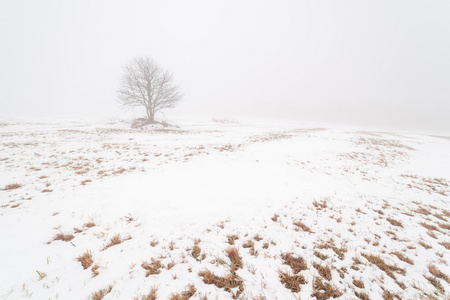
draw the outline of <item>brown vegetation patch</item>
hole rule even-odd
[[[430,283],[432,285],[440,292],[442,293],[446,291],[444,289],[443,287],[437,278],[438,277],[433,277],[424,275],[424,276]]]
[[[92,268],[92,276],[94,277],[98,275],[99,275],[99,270],[98,272],[99,267],[98,265],[94,265]]]
[[[313,283],[313,292],[310,297],[316,297],[317,300],[325,300],[331,298],[337,298],[343,295],[343,292],[342,292],[337,288],[331,285],[330,283],[321,281],[323,279],[319,277],[315,277]]]
[[[428,224],[424,222],[422,222],[418,223],[427,229],[431,231],[435,230],[438,231],[440,230],[435,226],[430,224]]]
[[[281,272],[279,274],[280,280],[285,286],[287,288],[292,292],[295,293],[300,292],[301,288],[301,286],[299,286],[307,283],[303,275],[293,275],[289,273]]]
[[[70,241],[75,237],[71,234],[67,234],[60,232],[58,233],[57,233],[53,239],[54,240],[68,241]]]
[[[321,210],[327,208],[327,204],[326,200],[321,200],[323,201],[319,202],[315,200],[313,203],[314,207],[318,210]]]
[[[203,282],[206,284],[214,284],[217,288],[222,288],[226,291],[232,294],[234,299],[237,299],[244,290],[243,283],[242,279],[233,272],[226,276],[221,277],[216,275],[208,270],[199,272],[199,276],[203,277]],[[235,293],[231,290],[234,288],[238,288],[238,291]]]
[[[354,285],[359,288],[363,289],[365,286],[364,287],[364,282],[362,280],[358,280],[354,279],[353,281],[353,285]]]
[[[89,228],[96,226],[97,225],[93,222],[91,221],[86,223],[82,226]]]
[[[153,275],[158,274],[160,273],[160,269],[164,268],[163,264],[159,260],[155,260],[153,257],[150,264],[147,262],[142,263],[141,266],[143,268],[146,270],[147,270],[146,277],[150,276],[148,275]]]
[[[241,246],[244,248],[254,248],[254,242],[252,240],[248,240]]]
[[[283,260],[284,264],[289,265],[294,272],[294,274],[296,274],[303,270],[306,270],[307,268],[307,264],[305,260],[301,257],[294,257],[292,253],[285,253],[287,254],[282,254],[281,256]]]
[[[443,229],[450,230],[450,224],[446,223],[443,223],[439,222],[438,224],[440,228],[441,227]]]
[[[14,184],[9,184],[4,187],[4,190],[10,190],[17,189],[21,187],[22,187],[22,185],[17,183],[12,183]]]
[[[99,300],[103,299],[103,297],[110,293],[112,289],[112,285],[111,285],[106,288],[93,293],[92,296],[92,300]]]
[[[426,249],[431,249],[432,247],[432,246],[426,243],[422,240],[421,241],[420,239],[419,244]]]
[[[391,225],[401,227],[403,228],[403,226],[402,222],[396,220],[391,218],[388,218],[386,219]]]
[[[324,266],[320,264],[316,263],[313,263],[314,268],[316,268],[320,275],[324,278],[329,281],[331,281],[331,270],[328,266]]]
[[[314,255],[320,259],[322,260],[326,260],[328,257],[328,256],[318,251],[314,251]]]
[[[239,270],[237,269],[242,268],[243,264],[242,263],[242,258],[239,254],[239,252],[237,248],[233,247],[230,247],[225,250],[225,251],[227,255],[231,262],[231,270],[234,271]]]
[[[122,241],[121,238],[119,234],[116,235],[111,238],[109,243],[105,246],[104,247],[102,250],[102,251],[107,249],[111,247],[119,244],[123,242]]]
[[[157,298],[157,296],[158,286],[153,286],[150,291],[147,295],[143,295],[139,298],[141,299],[135,298],[135,300],[156,300]]]
[[[399,273],[403,275],[405,274],[405,270],[396,266],[390,265],[385,263],[383,259],[378,255],[377,256],[369,254],[364,253],[360,254],[368,260],[368,261],[377,266],[380,270],[384,271],[387,275],[394,279],[396,279],[395,275],[392,273],[395,272]]]
[[[93,262],[92,255],[90,251],[87,251],[81,255],[77,258],[77,261],[81,262],[82,265],[84,269],[86,269],[90,267]]]
[[[428,268],[429,272],[434,276],[438,278],[442,279],[448,283],[450,283],[450,277],[445,274],[441,271],[435,266],[433,265],[429,265]]]
[[[361,292],[362,293],[359,293],[355,291],[355,295],[360,299],[365,300],[370,300],[369,296],[365,293]]]
[[[411,265],[414,265],[414,262],[408,257],[402,253],[398,251],[395,251],[390,253],[396,256],[401,260]]]
[[[299,231],[300,229],[306,232],[311,232],[311,229],[302,222],[300,221],[302,220],[299,220],[293,223],[296,227],[295,231]]]
[[[416,211],[415,209],[414,212],[419,213],[425,215],[429,215],[432,213],[429,210],[423,207],[419,207]]]
[[[274,222],[277,222],[278,220],[279,215],[278,214],[274,214],[274,216],[270,219]]]
[[[227,236],[228,242],[230,245],[234,245],[236,240],[239,239],[239,236],[235,234],[233,235],[229,235]]]
[[[443,246],[447,249],[450,250],[450,242],[440,242],[442,243],[438,243]]]
[[[384,290],[383,293],[383,300],[393,300],[395,296],[398,300],[402,300],[402,298],[396,294],[392,293],[387,290]]]
[[[196,292],[197,291],[194,285],[190,284],[185,288],[187,289],[180,294],[179,293],[175,294],[172,293],[170,297],[170,300],[187,300],[191,298]]]

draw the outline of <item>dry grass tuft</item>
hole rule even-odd
[[[436,226],[429,224],[428,224],[424,222],[422,222],[418,223],[427,229],[431,231],[439,231],[439,230]]]
[[[435,266],[433,265],[429,265],[428,268],[429,272],[434,276],[438,278],[442,279],[448,283],[450,283],[450,277],[445,274],[441,271]]]
[[[343,294],[338,288],[333,286],[329,283],[325,282],[325,284],[320,277],[314,277],[313,286],[313,292],[310,297],[316,297],[317,300],[325,300],[331,298],[337,298],[343,295]]]
[[[437,278],[438,277],[433,277],[424,275],[424,276],[430,283],[432,285],[440,292],[442,293],[446,291],[444,289],[443,287]]]
[[[9,184],[4,187],[4,190],[11,190],[16,189],[22,187],[22,185],[17,183],[12,183],[14,184]]]
[[[322,266],[322,265],[317,263],[313,263],[314,268],[316,268],[320,275],[326,279],[326,280],[331,281],[331,271],[330,267],[326,266]]]
[[[414,264],[413,260],[408,257],[402,253],[398,251],[395,251],[390,253],[396,256],[401,260],[411,265],[415,265]]]
[[[54,240],[68,241],[70,241],[75,237],[71,234],[65,234],[61,232],[57,233],[53,239]]]
[[[447,249],[450,250],[450,242],[440,242],[442,243],[438,243],[443,246]]]
[[[295,231],[299,231],[300,229],[306,232],[311,232],[311,229],[302,222],[300,221],[302,220],[299,220],[293,223],[296,227]]]
[[[99,267],[98,265],[94,265],[92,268],[92,277],[97,277],[95,276],[99,275],[99,270],[98,272]]]
[[[103,299],[103,297],[110,293],[112,289],[112,285],[111,285],[106,288],[98,291],[92,294],[92,300],[99,300]]]
[[[286,288],[287,288],[292,291],[291,292],[295,293],[300,292],[301,288],[301,286],[299,286],[307,283],[303,275],[293,275],[289,273],[281,272],[279,272],[280,281],[284,284]]]
[[[231,270],[234,271],[239,270],[237,269],[242,268],[243,264],[242,263],[242,258],[239,254],[239,252],[237,248],[233,247],[230,247],[225,250],[225,251],[227,255],[231,262]]]
[[[420,239],[419,244],[426,249],[430,249],[433,247],[422,240],[421,241]]]
[[[393,300],[394,298],[394,297],[400,300],[403,300],[396,294],[392,293],[387,290],[384,290],[383,294],[382,297],[383,295],[383,300]]]
[[[92,221],[86,223],[82,226],[89,228],[96,226],[96,224]]]
[[[365,286],[364,287],[364,282],[362,280],[358,280],[354,279],[353,281],[353,285],[359,288],[363,289]]]
[[[159,260],[155,260],[153,257],[151,260],[152,261],[150,264],[147,262],[142,263],[141,266],[143,268],[146,270],[147,270],[146,277],[147,277],[150,275],[160,274],[160,269],[164,268],[163,264]]]
[[[278,214],[274,214],[274,216],[270,219],[274,222],[277,222],[278,220],[279,215]]]
[[[244,248],[254,248],[254,242],[252,240],[248,240],[241,246]]]
[[[140,300],[155,300],[157,299],[157,296],[158,286],[153,286],[150,291],[150,293],[146,295],[142,295],[140,298]],[[139,300],[138,298],[135,298],[135,300]]]
[[[170,297],[170,300],[187,300],[191,298],[196,292],[197,291],[194,285],[190,284],[185,288],[187,289],[180,294],[179,293],[175,294],[172,293]]]
[[[224,290],[232,294],[234,299],[237,299],[244,290],[243,283],[242,279],[233,272],[226,276],[222,277],[216,275],[208,270],[199,272],[199,276],[203,277],[203,282],[206,284],[214,284],[216,287],[226,289]],[[235,295],[232,290],[230,290],[234,288],[239,288]]]
[[[322,253],[318,251],[314,251],[314,255],[323,261],[324,259],[325,261],[328,257],[327,255],[323,254]]]
[[[258,234],[253,237],[255,241],[259,242],[259,240],[260,242],[263,238]]]
[[[419,207],[416,211],[415,209],[414,212],[419,213],[425,215],[429,215],[432,213],[429,210],[423,207]]]
[[[388,218],[386,219],[391,225],[401,227],[403,228],[403,226],[402,222],[396,220],[391,218]]]
[[[446,223],[439,223],[441,222],[438,223],[439,227],[441,227],[443,229],[450,230],[450,224]]]
[[[111,247],[119,244],[123,242],[122,241],[120,235],[121,234],[118,234],[116,235],[111,238],[109,243],[105,246],[104,247],[102,250],[102,251],[107,249]]]
[[[369,296],[365,293],[361,292],[362,293],[359,293],[355,291],[355,295],[360,299],[365,300],[370,300]]]
[[[380,256],[378,254],[377,256],[364,253],[360,254],[368,260],[368,261],[377,266],[380,270],[384,271],[387,275],[396,280],[396,278],[393,272],[395,272],[399,273],[403,275],[405,274],[405,270],[396,266],[392,265],[386,264]]]
[[[233,235],[229,235],[227,236],[228,242],[230,245],[234,245],[235,244],[235,240],[239,239],[239,236],[235,234]]]
[[[81,262],[82,265],[84,269],[85,269],[89,268],[92,264],[93,262],[92,255],[90,251],[86,251],[86,252],[77,258],[77,261]]]
[[[318,210],[321,210],[327,208],[327,204],[326,200],[324,200],[320,202],[316,201],[313,202],[314,207]]]
[[[301,257],[294,257],[292,253],[285,253],[287,254],[282,254],[281,256],[283,260],[284,264],[289,265],[294,272],[294,274],[296,274],[303,270],[306,270],[307,268],[307,264],[305,260]]]

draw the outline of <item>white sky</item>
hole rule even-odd
[[[149,55],[173,73],[185,92],[185,99],[175,111],[184,114],[208,114],[218,116],[249,116],[279,118],[407,129],[450,132],[450,0],[325,1],[261,1],[211,1],[122,1],[0,0],[0,117],[16,117],[117,116],[121,114],[115,93],[122,73],[121,66],[136,55]]]

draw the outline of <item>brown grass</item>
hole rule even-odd
[[[281,272],[279,274],[280,280],[285,286],[287,288],[292,292],[295,293],[300,292],[301,288],[301,286],[299,286],[307,283],[303,275],[293,275],[289,273]]]
[[[450,242],[440,242],[442,243],[438,243],[443,246],[447,249],[450,250]]]
[[[244,248],[254,248],[254,242],[252,240],[248,240],[241,246]]]
[[[114,236],[110,239],[110,242],[106,245],[104,247],[102,250],[102,251],[107,249],[111,247],[119,244],[123,242],[122,241],[120,235],[121,234],[118,234]]]
[[[112,289],[112,285],[111,285],[106,288],[93,293],[91,297],[92,299],[93,300],[99,300],[103,299],[103,297],[110,293]]]
[[[96,226],[96,224],[92,221],[86,223],[82,226],[89,228]]]
[[[362,280],[358,280],[354,279],[353,281],[353,285],[355,285],[357,287],[362,289],[365,288],[364,283]]]
[[[328,257],[327,255],[323,254],[322,253],[318,251],[314,251],[314,255],[320,259],[322,260],[326,260]]]
[[[419,213],[425,215],[429,215],[432,213],[429,210],[423,207],[419,207],[416,211],[415,209],[414,212]]]
[[[419,244],[426,249],[431,249],[432,247],[432,246],[426,243],[422,240],[421,241],[420,239]]]
[[[172,293],[169,299],[172,300],[187,300],[191,298],[196,292],[197,291],[194,285],[190,284],[185,288],[187,289],[180,294],[179,293],[175,294]]]
[[[22,185],[17,183],[12,183],[14,184],[9,184],[4,187],[4,190],[11,190],[16,189],[22,187]]]
[[[368,260],[368,261],[377,266],[380,270],[384,271],[387,275],[396,280],[396,276],[392,273],[395,272],[399,273],[403,275],[405,274],[405,270],[393,265],[386,264],[380,256],[378,254],[377,256],[364,253],[360,254]]]
[[[278,220],[279,215],[278,214],[274,214],[274,216],[270,219],[274,222],[277,222]]]
[[[308,269],[307,268],[307,264],[305,260],[301,257],[294,257],[292,253],[285,253],[287,254],[282,254],[281,257],[283,260],[284,264],[289,265],[295,274],[299,273],[300,271]]]
[[[263,238],[258,234],[254,236],[254,240],[258,242],[262,240]]]
[[[147,278],[150,274],[151,275],[159,274],[161,269],[164,267],[160,260],[156,260],[153,258],[152,257],[150,265],[148,262],[143,262],[140,266],[146,270],[147,270],[146,276]]]
[[[343,295],[343,294],[338,288],[333,286],[329,283],[325,282],[325,284],[320,277],[314,277],[313,286],[313,292],[310,297],[316,297],[317,300],[325,300],[331,298],[337,298]]]
[[[71,234],[67,234],[60,232],[58,233],[57,233],[53,239],[54,240],[68,241],[70,241],[75,237]]]
[[[303,231],[307,232],[311,232],[311,229],[302,222],[300,221],[302,220],[299,220],[293,223],[296,227],[295,231],[300,231],[300,229]]]
[[[401,260],[411,265],[414,265],[414,262],[408,257],[402,253],[398,251],[395,251],[390,253],[396,256]]]
[[[243,264],[242,263],[242,258],[239,254],[239,252],[237,248],[233,247],[230,247],[225,250],[225,251],[227,255],[231,262],[231,270],[234,271],[239,270],[237,269],[242,268]]]
[[[438,231],[440,230],[435,226],[430,224],[428,224],[424,222],[422,222],[418,223],[427,229],[431,231],[435,230]]]
[[[99,267],[98,265],[94,265],[92,268],[92,277],[97,277],[95,276],[99,275],[99,270],[98,272]]]
[[[391,218],[388,218],[386,219],[391,225],[401,227],[403,228],[403,226],[402,222],[396,220]]]
[[[92,255],[90,251],[87,251],[81,255],[77,258],[77,261],[81,262],[82,265],[84,269],[85,269],[89,268],[92,264],[93,262]]]
[[[446,292],[445,291],[443,287],[437,278],[438,277],[433,277],[424,275],[424,276],[430,283],[432,285],[439,291],[442,293],[442,292]]]
[[[217,288],[222,288],[226,291],[232,294],[234,299],[237,299],[244,290],[243,283],[242,279],[233,272],[226,276],[221,277],[216,275],[208,270],[199,272],[199,276],[203,277],[203,282],[206,284],[214,284]],[[236,294],[230,289],[239,288]]]
[[[361,292],[362,293],[359,293],[355,291],[355,295],[360,299],[365,300],[370,300],[369,296],[365,293]]]
[[[157,299],[157,296],[158,286],[153,286],[150,291],[149,294],[145,295],[142,295],[140,298],[140,300],[155,300]],[[135,300],[139,300],[138,298],[135,298]]]
[[[439,227],[441,227],[443,229],[450,230],[450,224],[446,223],[439,223],[441,222],[438,223]]]
[[[228,242],[230,245],[234,245],[235,244],[235,240],[239,239],[239,236],[235,234],[233,235],[229,235],[227,236]]]
[[[396,294],[392,293],[387,290],[384,290],[382,297],[383,297],[383,300],[393,300],[394,298],[394,297],[400,300],[402,300],[402,298],[401,298]]]
[[[313,264],[314,268],[316,268],[320,275],[326,279],[326,280],[331,281],[331,271],[330,267],[321,265],[322,264],[314,263]]]
[[[193,248],[192,249],[191,253],[194,258],[196,259],[200,256],[201,252],[201,248],[197,245],[199,244],[195,244]]]
[[[428,268],[429,272],[434,276],[438,278],[442,279],[448,283],[450,283],[450,277],[442,272],[437,267],[433,265],[429,265]]]
[[[313,202],[314,207],[318,210],[321,210],[327,208],[327,204],[326,200],[324,200],[320,202],[316,201]]]

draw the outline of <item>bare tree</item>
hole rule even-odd
[[[125,109],[137,107],[145,107],[148,121],[154,123],[154,118],[156,113],[164,109],[173,107],[182,99],[183,94],[179,87],[173,82],[173,74],[161,68],[155,61],[148,57],[136,57],[123,67],[125,73],[122,78],[120,87],[117,91],[119,101]]]

